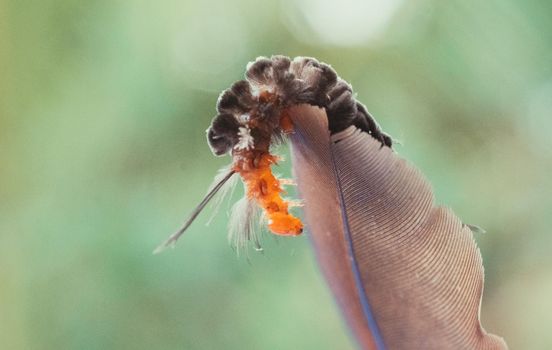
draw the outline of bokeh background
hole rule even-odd
[[[239,1],[144,1],[0,0],[0,349],[351,349],[355,346],[320,275],[306,236],[293,239],[264,238],[265,253],[237,257],[226,241],[226,204],[208,228],[209,213],[203,213],[174,250],[153,257],[152,249],[173,231],[202,197],[217,169],[230,159],[212,157],[203,135],[213,115],[217,94],[242,76],[246,63],[261,55],[314,56],[332,65],[352,86],[385,130],[403,143],[396,150],[423,170],[433,184],[439,202],[451,206],[463,220],[483,226],[488,233],[477,236],[486,267],[486,283],[481,316],[486,330],[504,336],[513,349],[552,349],[552,234],[552,4],[545,0],[443,0]],[[290,176],[289,162],[284,162],[277,171]]]

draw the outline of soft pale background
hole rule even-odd
[[[154,257],[150,251],[172,232],[201,198],[217,168],[229,162],[211,156],[204,137],[219,92],[241,77],[246,63],[257,56],[277,54],[314,56],[333,65],[353,86],[386,131],[403,142],[396,150],[417,164],[434,184],[438,202],[448,204],[466,221],[484,226],[489,233],[478,236],[487,272],[482,317],[487,330],[504,336],[514,350],[552,348],[552,234],[552,115],[552,4],[547,0],[435,1],[382,0],[234,2],[136,1],[0,0],[0,348],[11,349],[349,349],[354,347],[316,267],[306,236],[295,239],[265,239],[266,254],[237,258],[226,242],[224,209],[207,229],[208,214],[202,215],[173,251]],[[289,175],[289,161],[277,171]]]

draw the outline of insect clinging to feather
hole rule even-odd
[[[251,202],[242,206],[241,210],[255,212],[254,203],[261,209],[269,230],[276,235],[295,236],[303,233],[303,223],[289,211],[292,206],[299,206],[298,202],[287,200],[282,197],[284,185],[294,183],[290,180],[278,179],[272,172],[271,167],[281,158],[271,154],[271,147],[281,142],[288,134],[293,132],[293,124],[288,111],[290,107],[303,104],[325,108],[328,114],[330,131],[335,133],[353,125],[369,133],[381,142],[382,146],[391,147],[392,139],[383,132],[364,106],[354,98],[351,86],[339,77],[330,66],[313,58],[299,57],[292,60],[284,56],[274,56],[270,58],[260,58],[248,65],[246,71],[246,79],[235,82],[230,88],[222,92],[217,103],[217,113],[207,131],[207,141],[214,155],[219,156],[230,154],[233,162],[225,175],[213,187],[188,221],[160,247],[158,251],[174,243],[218,190],[222,188],[229,179],[236,175],[240,176],[246,188],[245,200]],[[256,248],[260,248],[257,234],[251,228],[255,224],[243,222],[229,226],[230,236],[234,237],[234,244],[241,245],[252,239]],[[251,213],[242,214],[234,211],[232,215],[242,217],[244,221],[255,220],[258,216]]]
[[[230,155],[233,162],[216,177],[214,184],[183,226],[155,251],[173,245],[217,192],[223,193],[240,177],[245,185],[245,196],[234,205],[228,233],[238,248],[252,242],[255,248],[261,249],[256,225],[265,224],[272,233],[285,236],[298,236],[305,230],[309,234],[321,269],[360,348],[368,349],[506,349],[504,340],[485,331],[480,323],[479,314],[483,289],[483,270],[482,259],[473,237],[476,226],[466,225],[449,209],[436,205],[431,187],[419,171],[393,151],[391,137],[383,132],[364,105],[357,101],[350,85],[338,76],[331,67],[312,58],[275,56],[269,58],[259,58],[247,66],[245,80],[238,81],[219,96],[216,115],[207,131],[207,140],[212,151],[216,156]],[[272,173],[272,168],[280,159],[272,153],[273,146],[288,140],[291,144],[293,181],[279,178]],[[305,224],[289,211],[297,202],[285,198],[284,185],[296,182],[303,209]]]

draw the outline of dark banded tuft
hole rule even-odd
[[[297,57],[292,60],[284,56],[273,56],[270,58],[260,57],[248,64],[244,80],[237,81],[228,89],[222,92],[217,103],[217,111],[224,121],[214,118],[220,124],[211,126],[208,136],[210,146],[217,155],[229,152],[237,142],[237,137],[230,137],[229,132],[238,132],[240,125],[245,125],[251,119],[262,119],[269,128],[273,128],[272,132],[275,140],[280,138],[279,119],[281,112],[286,108],[301,104],[309,104],[326,109],[330,134],[339,132],[352,125],[369,134],[384,146],[392,147],[392,138],[383,132],[375,120],[369,113],[364,105],[357,101],[350,85],[338,76],[332,67],[313,58],[307,57]],[[226,133],[220,129],[225,125],[232,127]],[[230,120],[233,115],[234,121]]]

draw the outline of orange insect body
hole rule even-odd
[[[289,114],[288,111],[284,110],[281,115],[280,120],[280,126],[281,128],[285,133],[289,133],[293,131],[293,123]]]
[[[255,200],[265,212],[268,219],[268,226],[271,232],[280,235],[298,235],[302,233],[303,229],[303,224],[299,219],[289,213],[290,203],[282,198],[282,182],[275,177],[270,167],[277,162],[278,158],[269,153],[270,141],[270,136],[262,138],[256,140],[256,149],[250,149],[234,150],[234,171],[239,173],[246,187],[246,195],[248,199]],[[283,111],[280,116],[280,129],[286,133],[293,131],[293,124],[287,111]],[[262,92],[259,98],[261,100],[267,100],[275,98],[270,93]],[[253,120],[251,124],[257,127],[262,127],[257,120]]]
[[[271,170],[271,165],[276,163],[277,158],[265,152],[260,152],[250,151],[249,154],[237,158],[233,169],[240,174],[246,186],[248,198],[256,200],[259,205],[264,209],[268,218],[268,227],[273,233],[281,235],[299,235],[303,229],[303,224],[299,219],[289,213],[289,203],[280,196],[283,191],[281,186],[281,182],[274,176]]]

